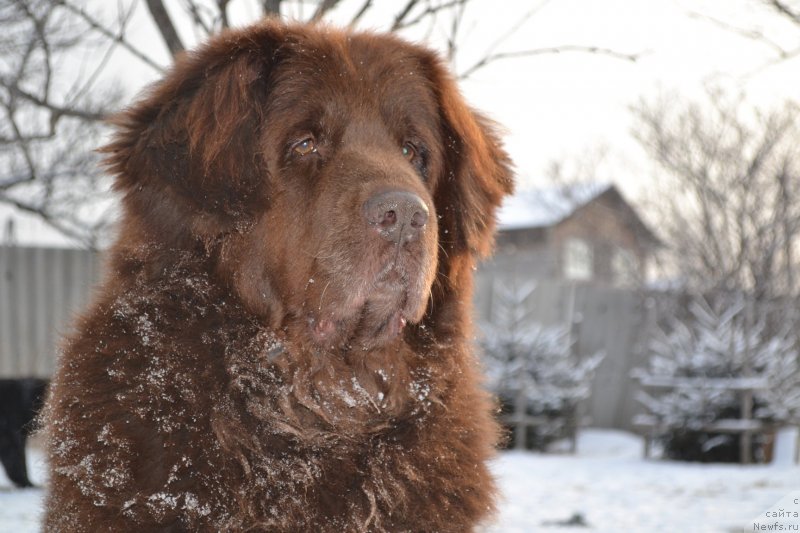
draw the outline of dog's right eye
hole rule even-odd
[[[316,142],[313,136],[309,136],[297,142],[292,145],[292,152],[301,156],[305,156],[317,152]]]
[[[413,161],[417,155],[417,150],[414,145],[409,142],[405,142],[402,147],[401,152],[404,158],[410,161]]]

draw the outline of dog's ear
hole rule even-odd
[[[278,59],[275,51],[283,39],[282,30],[278,25],[264,24],[256,35],[231,32],[218,37],[199,49],[179,57],[169,73],[149,90],[145,97],[115,119],[117,131],[111,143],[104,148],[107,166],[116,176],[116,189],[122,192],[127,206],[143,216],[159,205],[170,205],[176,211],[186,211],[189,220],[195,220],[195,233],[203,235],[205,228],[227,228],[263,205],[266,197],[266,172],[259,141],[264,122],[265,101],[268,96],[270,71]],[[169,195],[168,201],[152,202],[154,195]]]
[[[434,199],[440,217],[440,237],[448,253],[468,250],[478,257],[485,257],[491,250],[495,225],[495,212],[505,195],[513,193],[513,172],[510,158],[502,147],[494,125],[490,121],[473,110],[465,103],[453,79],[437,58],[429,58],[427,67],[440,108],[444,167],[435,185]]]

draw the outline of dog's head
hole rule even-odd
[[[457,265],[470,264],[490,250],[495,208],[512,187],[509,160],[488,123],[467,107],[439,59],[427,50],[390,36],[345,33],[327,28],[265,22],[257,26],[225,34],[180,59],[170,73],[118,120],[119,133],[106,151],[126,208],[122,241],[172,249],[201,249],[213,259],[214,271],[237,292],[246,307],[275,325],[300,324],[318,346],[338,346],[356,341],[366,346],[384,343],[398,335],[407,322],[418,323],[431,308],[431,292],[434,282],[443,296],[458,292]]]

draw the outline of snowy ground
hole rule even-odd
[[[752,520],[793,491],[800,491],[800,466],[790,464],[792,434],[780,440],[774,464],[765,466],[705,465],[641,459],[641,438],[625,433],[605,430],[585,430],[580,436],[577,456],[527,453],[504,453],[494,465],[503,493],[498,523],[489,528],[488,533],[575,532],[711,532],[728,533],[754,530]],[[28,533],[38,531],[38,525],[43,489],[14,490],[0,470],[0,532]],[[44,467],[41,454],[32,449],[29,460],[34,483],[44,483]],[[587,526],[567,526],[563,524],[576,515]]]

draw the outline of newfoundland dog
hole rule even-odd
[[[50,481],[44,528],[49,531],[466,532],[487,519],[493,509],[494,485],[486,464],[498,438],[491,398],[482,391],[470,340],[471,285],[476,261],[491,249],[495,208],[512,189],[510,162],[489,122],[466,105],[440,59],[430,51],[391,36],[269,21],[226,33],[180,58],[168,74],[116,120],[116,135],[104,150],[123,208],[118,239],[110,253],[106,279],[65,344],[44,414],[49,441]]]

